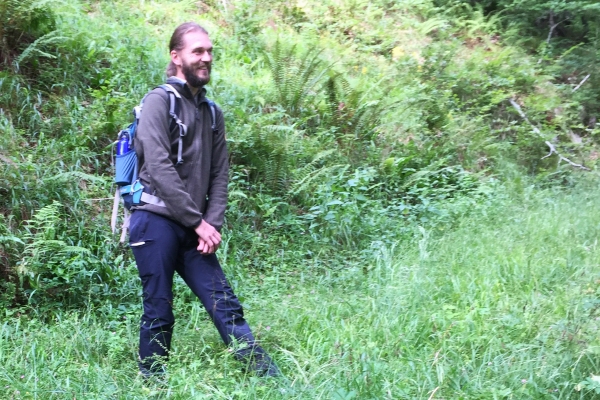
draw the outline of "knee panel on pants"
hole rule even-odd
[[[174,323],[174,317],[172,305],[172,299],[168,298],[146,298],[144,301],[144,312],[142,316],[142,323],[149,329],[171,327]]]

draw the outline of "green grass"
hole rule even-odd
[[[507,196],[498,191],[495,203],[476,207],[469,215],[442,228],[414,227],[414,234],[396,244],[374,247],[370,258],[340,266],[335,272],[302,274],[307,268],[288,268],[259,271],[227,265],[229,277],[246,306],[248,320],[287,377],[280,380],[263,380],[244,373],[223,345],[200,305],[179,285],[176,334],[167,385],[144,384],[136,370],[137,322],[140,305],[107,303],[96,309],[36,315],[36,310],[20,315],[6,315],[0,327],[0,389],[11,399],[141,399],[146,398],[293,399],[514,398],[593,398],[589,389],[576,390],[577,384],[600,372],[598,326],[600,300],[598,286],[600,276],[598,238],[600,215],[594,207],[600,200],[600,191],[590,185],[569,191],[525,189],[521,195]]]

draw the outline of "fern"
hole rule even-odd
[[[24,243],[21,239],[16,236],[10,235],[6,235],[8,236],[0,236],[0,245],[6,245],[11,243],[15,243],[23,245]]]
[[[78,246],[71,246],[59,238],[58,234],[60,229],[62,216],[60,203],[54,201],[53,203],[40,209],[34,216],[32,220],[27,221],[27,232],[24,236],[26,245],[23,253],[23,257],[17,269],[17,273],[33,278],[37,275],[41,275],[47,273],[54,273],[53,268],[62,265],[67,258],[73,255],[89,253],[89,250]]]
[[[383,113],[393,108],[396,103],[383,101],[378,99],[372,100],[369,92],[351,86],[341,74],[329,76],[324,86],[328,100],[329,120],[329,125],[335,128],[336,140],[341,150],[356,161],[363,162],[361,154],[356,154],[355,145],[376,140],[377,129],[381,124]]]
[[[446,20],[444,19],[434,17],[426,20],[418,25],[418,30],[421,34],[426,35],[436,30],[446,28],[448,24]]]
[[[318,178],[322,176],[330,176],[326,175],[333,171],[340,169],[348,168],[350,166],[342,164],[339,164],[317,168],[309,164],[311,167],[306,166],[301,170],[300,174],[301,178],[294,184],[290,191],[290,194],[295,196],[301,193],[305,193],[310,194],[312,190],[310,186],[316,183]]]
[[[66,37],[62,36],[56,36],[59,34],[56,32],[51,32],[37,39],[26,48],[19,56],[15,61],[15,65],[19,66],[18,65],[23,62],[31,58],[37,58],[42,57],[52,59],[58,58],[56,56],[48,53],[40,49],[47,45],[59,43],[67,39]]]
[[[322,162],[337,151],[334,149],[330,149],[328,150],[322,151],[315,156],[311,162],[298,169],[294,173],[295,183],[290,187],[289,194],[294,196],[304,192],[311,192],[310,185],[318,179],[321,176],[327,173],[344,166],[340,165],[325,166],[319,167]]]
[[[261,166],[262,170],[263,180],[272,190],[278,190],[282,191],[286,189],[289,176],[289,170],[295,153],[294,149],[298,143],[298,133],[294,125],[290,126],[282,125],[265,125],[260,131],[259,136],[261,145],[267,154]]]
[[[488,34],[495,33],[499,31],[503,18],[500,12],[489,16],[485,15],[483,8],[480,4],[474,7],[467,3],[461,4],[464,9],[463,13],[467,15],[456,19],[455,24],[460,28],[464,29],[468,37],[484,37]]]
[[[266,54],[265,60],[271,72],[277,95],[277,100],[286,110],[292,116],[299,116],[303,105],[312,97],[311,93],[317,86],[328,70],[328,66],[323,66],[323,62],[320,58],[321,50],[312,49],[308,51],[302,56],[297,56],[296,47],[295,45],[286,50],[282,46],[281,42],[278,40],[275,44],[273,51]]]
[[[0,62],[8,66],[19,53],[24,48],[38,40],[43,39],[45,35],[53,31],[55,27],[55,17],[51,10],[51,1],[13,0],[4,0],[0,2],[0,37]],[[30,48],[29,55],[40,43]],[[43,53],[45,56],[50,54]]]
[[[79,171],[69,171],[67,172],[62,172],[52,176],[44,179],[46,181],[70,182],[77,181],[86,181],[99,184],[105,184],[107,179]]]
[[[5,221],[5,217],[0,213],[0,305],[12,303],[15,299],[16,291],[15,293],[16,287],[14,283],[16,280],[15,272],[12,261],[14,255],[18,253],[18,249],[21,249],[24,243],[20,238],[12,234],[12,233]]]

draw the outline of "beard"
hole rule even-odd
[[[190,64],[182,63],[182,72],[189,86],[196,88],[200,88],[210,82],[210,74],[211,68],[210,64],[204,64],[205,68],[206,66],[207,76],[205,77],[200,77],[196,74],[197,70],[197,67],[195,67]]]

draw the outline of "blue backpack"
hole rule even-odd
[[[121,242],[124,242],[129,224],[129,211],[132,206],[143,204],[153,204],[159,206],[164,206],[164,202],[159,198],[143,191],[144,187],[139,181],[138,172],[138,160],[134,145],[134,140],[141,115],[146,95],[133,110],[134,120],[129,126],[119,132],[115,145],[117,150],[114,162],[115,181],[117,188],[114,199],[111,221],[111,228],[115,234],[119,202],[124,205],[124,214],[121,238]],[[183,138],[187,133],[187,127],[177,115],[178,106],[181,96],[177,90],[168,84],[158,86],[169,94],[169,114],[171,118],[170,131],[177,126],[179,133],[179,139],[177,159],[177,165],[183,164],[182,149]],[[214,101],[208,100],[211,113],[211,125],[213,133],[217,132],[216,123],[216,107]]]

